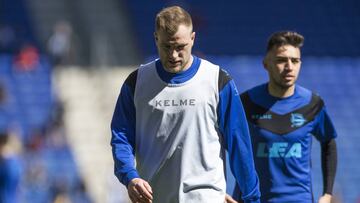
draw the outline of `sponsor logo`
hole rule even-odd
[[[261,120],[271,120],[272,119],[272,115],[270,114],[255,114],[251,115],[251,118],[256,120],[260,119]]]
[[[195,106],[196,102],[196,100],[194,99],[181,99],[179,100],[155,100],[155,107],[167,107],[174,106],[172,107],[181,106]]]
[[[257,157],[266,158],[264,157],[277,158],[283,157],[286,158],[290,158],[292,157],[297,158],[301,158],[302,156],[302,150],[301,143],[295,143],[289,146],[289,143],[285,142],[274,142],[270,147],[265,143],[259,143],[257,149]]]

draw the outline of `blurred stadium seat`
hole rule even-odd
[[[51,76],[52,72],[51,67],[45,56],[41,56],[35,69],[28,71],[21,71],[16,68],[15,57],[7,54],[0,55],[0,63],[1,75],[0,80],[6,90],[6,103],[0,107],[0,124],[1,130],[17,131],[23,146],[23,153],[20,155],[23,161],[24,171],[21,179],[18,197],[20,202],[26,202],[30,200],[33,202],[50,202],[54,201],[55,197],[62,192],[68,194],[70,199],[79,196],[79,192],[83,192],[84,203],[88,197],[85,191],[80,191],[83,181],[81,176],[78,171],[72,152],[67,142],[62,126],[57,125],[56,122],[62,122],[52,117],[56,110],[57,101],[55,101]]]
[[[154,23],[154,19],[157,11],[168,5],[176,4],[181,5],[193,15],[194,21],[194,29],[197,34],[195,45],[195,52],[211,55],[262,55],[265,51],[265,45],[268,36],[275,31],[286,29],[294,30],[303,34],[306,38],[303,54],[311,56],[360,56],[360,37],[360,26],[360,5],[359,1],[353,0],[338,1],[332,0],[312,2],[308,0],[304,1],[300,0],[288,1],[266,1],[258,0],[250,1],[241,1],[231,0],[224,3],[201,0],[192,2],[188,1],[165,1],[158,0],[152,1],[128,0],[126,2],[131,17],[131,21],[138,39],[145,56],[156,54],[153,37]]]

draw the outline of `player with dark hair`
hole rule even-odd
[[[337,160],[337,153],[335,139],[337,134],[326,110],[323,100],[316,94],[305,88],[295,84],[298,77],[301,65],[301,48],[304,40],[303,36],[295,32],[284,31],[274,33],[268,41],[267,52],[263,64],[268,73],[269,79],[268,83],[257,86],[243,93],[241,97],[248,121],[253,147],[255,165],[260,180],[261,202],[292,203],[305,203],[314,202],[312,191],[311,174],[311,146],[313,135],[321,144],[321,154],[323,174],[323,195],[318,201],[322,203],[330,203],[336,170]]]
[[[243,194],[242,198],[247,202],[259,202],[258,180],[254,166],[248,126],[239,95],[233,80],[218,66],[191,54],[195,36],[190,15],[184,10],[176,5],[164,9],[157,14],[154,34],[159,58],[147,64],[141,66],[129,75],[122,87],[115,109],[111,125],[112,137],[111,142],[115,164],[115,174],[122,183],[127,186],[129,196],[132,202],[185,203],[224,203],[226,188],[224,165],[224,152],[226,147],[231,156],[231,167]],[[134,162],[136,156],[136,169]]]

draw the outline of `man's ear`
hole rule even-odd
[[[269,51],[265,56],[262,62],[263,64],[264,69],[268,70],[268,69],[270,65],[271,60],[270,62],[271,58],[270,60],[271,57]]]
[[[195,40],[196,32],[192,32],[191,37],[192,41],[194,41]]]
[[[262,62],[263,64],[264,69],[266,69],[267,71],[268,65],[268,59],[266,55]]]

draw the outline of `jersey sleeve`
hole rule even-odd
[[[231,170],[239,186],[242,193],[242,199],[246,202],[259,202],[260,194],[258,177],[254,165],[251,141],[248,126],[243,107],[241,102],[240,97],[234,82],[227,74],[222,73],[224,77],[229,77],[224,81],[223,79],[222,85],[219,85],[219,104],[218,108],[219,120],[219,127],[224,139],[225,146],[229,155],[229,162]]]
[[[324,105],[318,114],[315,118],[315,124],[313,132],[312,131],[313,134],[316,138],[318,140],[321,142],[326,142],[337,137],[337,133],[331,119],[330,118],[326,110],[326,108]]]
[[[329,141],[321,143],[321,157],[323,181],[323,194],[332,194],[334,182],[335,182],[335,178],[337,165],[337,148],[335,139],[332,139]]]
[[[321,143],[321,157],[323,180],[323,194],[327,193],[328,194],[332,194],[333,187],[336,173],[337,163],[337,151],[335,139],[337,136],[337,134],[333,124],[328,114],[324,105],[318,114],[315,118],[315,125],[314,129],[312,133]]]
[[[121,89],[121,91],[116,104],[115,109],[111,123],[111,134],[112,132],[111,140],[112,152],[115,165],[114,171],[116,176],[123,185],[127,186],[130,181],[134,178],[139,177],[138,173],[135,168],[135,120],[136,122],[134,99],[134,94],[136,79],[137,72],[133,72],[126,80]]]

